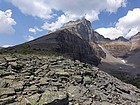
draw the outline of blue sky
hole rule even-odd
[[[0,46],[6,46],[19,44],[33,39],[41,36],[47,34],[48,31],[53,31],[58,28],[60,27],[65,23],[71,20],[76,20],[85,17],[92,22],[92,25],[95,30],[106,37],[108,37],[112,39],[122,36],[129,38],[135,34],[140,31],[140,0],[102,0],[102,2],[99,0],[92,0],[88,1],[84,0],[75,0],[75,2],[71,2],[71,0],[58,0],[5,0],[0,0],[0,22],[1,20],[0,27]]]

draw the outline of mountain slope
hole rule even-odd
[[[95,54],[95,53],[94,49],[90,46],[88,42],[84,40],[77,36],[78,35],[73,34],[67,30],[64,29],[64,30],[57,31],[41,37],[29,42],[28,42],[24,44],[28,44],[30,48],[28,49],[32,52],[43,52],[47,54],[48,53],[52,53],[61,55],[61,54],[65,56],[72,57],[73,59],[77,59],[81,61],[96,65],[98,65],[98,64],[100,60]],[[17,45],[19,46],[15,46],[14,49],[18,52],[21,48],[22,50],[22,45]]]
[[[34,52],[49,54],[53,53],[69,57],[71,58],[80,60],[80,61],[95,65],[97,66],[100,62],[101,57],[105,58],[105,54],[95,41],[93,40],[94,38],[93,30],[90,22],[84,18],[82,20],[72,21],[69,22],[65,24],[63,28],[61,28],[54,32],[52,32],[48,34],[34,40],[26,43],[9,48],[7,48],[11,51],[18,52],[36,53]]]
[[[118,57],[125,57],[127,53],[128,54],[130,51],[131,47],[131,43],[130,42],[118,41],[110,41],[112,42],[108,42],[100,43],[103,47],[109,51],[113,56]]]

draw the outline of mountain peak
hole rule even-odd
[[[114,40],[117,41],[125,41],[123,42],[129,41],[122,36],[119,37]]]
[[[79,37],[88,41],[90,41],[93,34],[93,31],[90,21],[86,20],[88,19],[82,18],[81,20],[71,21],[63,25],[65,26],[63,28],[68,30],[74,34],[78,35]]]
[[[85,18],[80,19],[82,20],[79,19],[75,21],[70,21],[64,24],[64,28],[72,27],[79,24],[84,24],[85,25],[90,24],[91,25],[90,21]]]
[[[138,32],[135,36],[134,34],[134,38],[136,35],[138,37],[139,36],[140,38],[140,32]]]
[[[130,40],[139,40],[140,38],[140,32],[138,32],[138,33],[131,37]]]

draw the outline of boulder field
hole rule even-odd
[[[75,61],[61,56],[48,56],[26,55],[17,55],[0,55],[0,105],[140,105],[140,90],[135,87],[135,86],[122,82],[116,78],[100,70],[96,67],[76,60]]]

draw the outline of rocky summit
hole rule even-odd
[[[99,70],[98,68],[85,63],[83,63],[77,60],[74,61],[70,59],[59,56],[47,56],[25,55],[17,55],[0,55],[0,105],[140,105],[140,90],[133,86],[129,84],[124,83],[117,79],[104,72]]]

